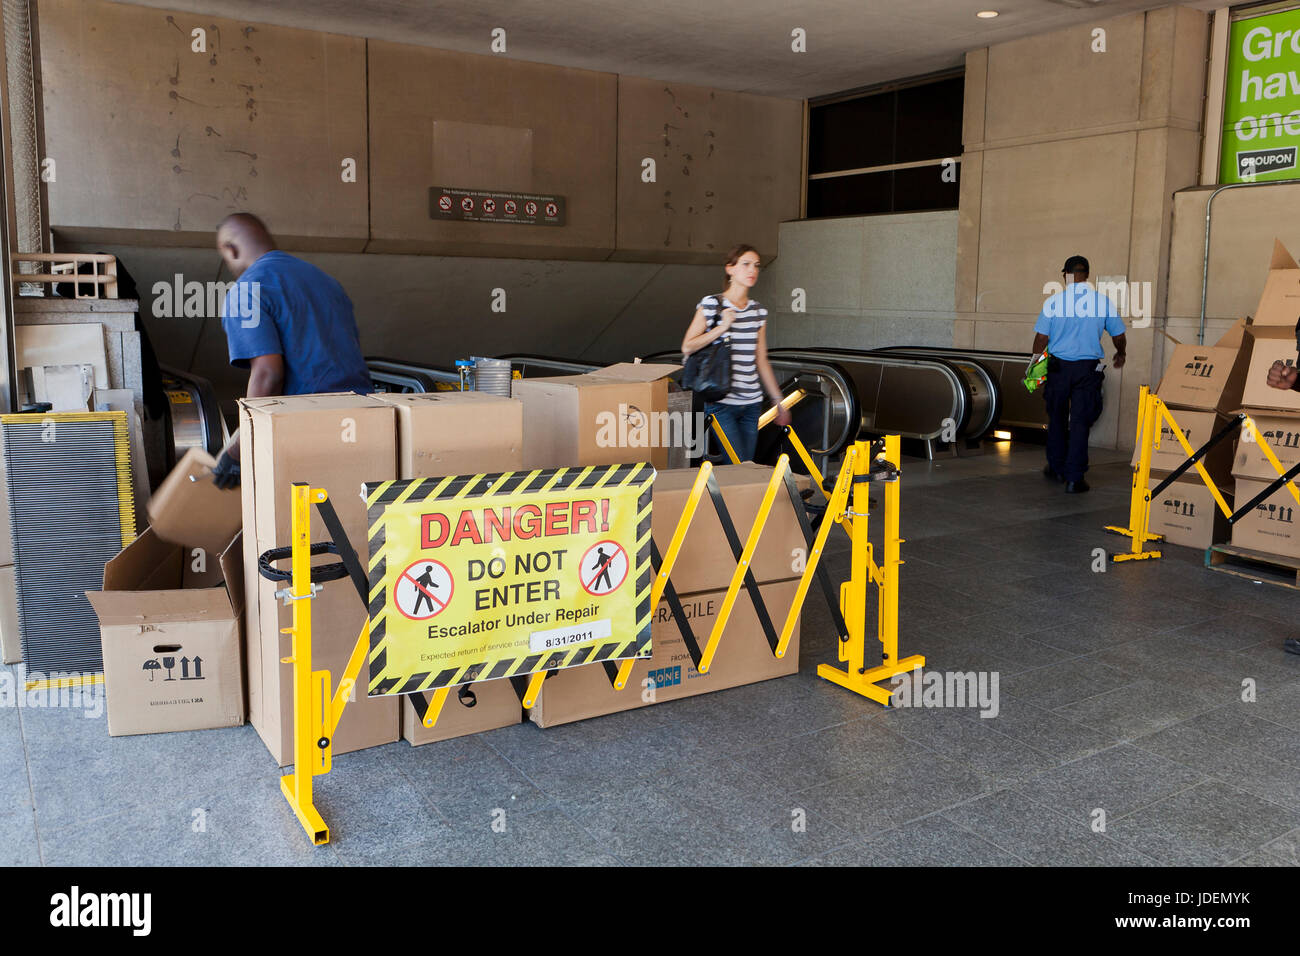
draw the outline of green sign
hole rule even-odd
[[[1233,21],[1230,29],[1228,66],[1224,95],[1224,109],[1219,181],[1229,183],[1300,178],[1297,155],[1300,150],[1300,9]]]

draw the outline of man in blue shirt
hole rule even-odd
[[[1125,326],[1113,302],[1088,283],[1089,263],[1083,256],[1069,256],[1062,269],[1066,287],[1048,298],[1036,323],[1033,350],[1036,362],[1046,349],[1051,353],[1043,393],[1049,415],[1045,475],[1053,481],[1064,482],[1067,493],[1081,493],[1090,489],[1083,477],[1088,465],[1088,434],[1102,409],[1102,332],[1111,334],[1116,349],[1114,364],[1117,369],[1124,365],[1126,347]]]
[[[250,370],[247,398],[345,391],[369,393],[373,388],[360,346],[359,336],[350,299],[336,280],[311,264],[276,249],[273,239],[260,219],[249,213],[235,213],[225,218],[217,229],[217,248],[236,280],[226,293],[221,319],[228,341],[231,365]],[[235,487],[239,482],[239,446],[237,441],[221,456],[213,477],[220,488]]]

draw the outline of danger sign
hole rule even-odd
[[[429,215],[433,220],[490,223],[508,225],[528,225],[552,227],[563,227],[566,223],[566,197],[555,194],[524,193],[501,190],[460,188],[448,185],[429,186]]]
[[[602,541],[588,549],[583,556],[578,572],[580,582],[584,591],[595,596],[609,594],[618,589],[626,578],[629,564],[627,554],[620,545],[612,541]]]
[[[650,511],[654,468],[647,463],[381,482],[364,486],[370,525],[370,696],[403,694],[489,679],[518,676],[593,662],[650,656]]]
[[[403,571],[394,588],[393,597],[394,604],[401,614],[412,620],[426,620],[436,616],[448,606],[454,594],[454,583],[450,571],[439,561],[430,559],[413,562]]]

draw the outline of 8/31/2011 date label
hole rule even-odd
[[[608,639],[612,633],[611,621],[607,618],[565,627],[531,632],[529,636],[529,649],[533,653],[564,648],[594,640]]]

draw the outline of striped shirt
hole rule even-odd
[[[758,335],[766,320],[767,310],[751,298],[743,311],[722,295],[710,295],[701,300],[696,309],[704,312],[706,319],[706,331],[715,327],[719,320],[720,308],[731,308],[737,315],[727,334],[722,337],[730,342],[732,369],[732,390],[719,402],[729,405],[747,405],[763,400],[763,392],[758,373],[756,356]]]

